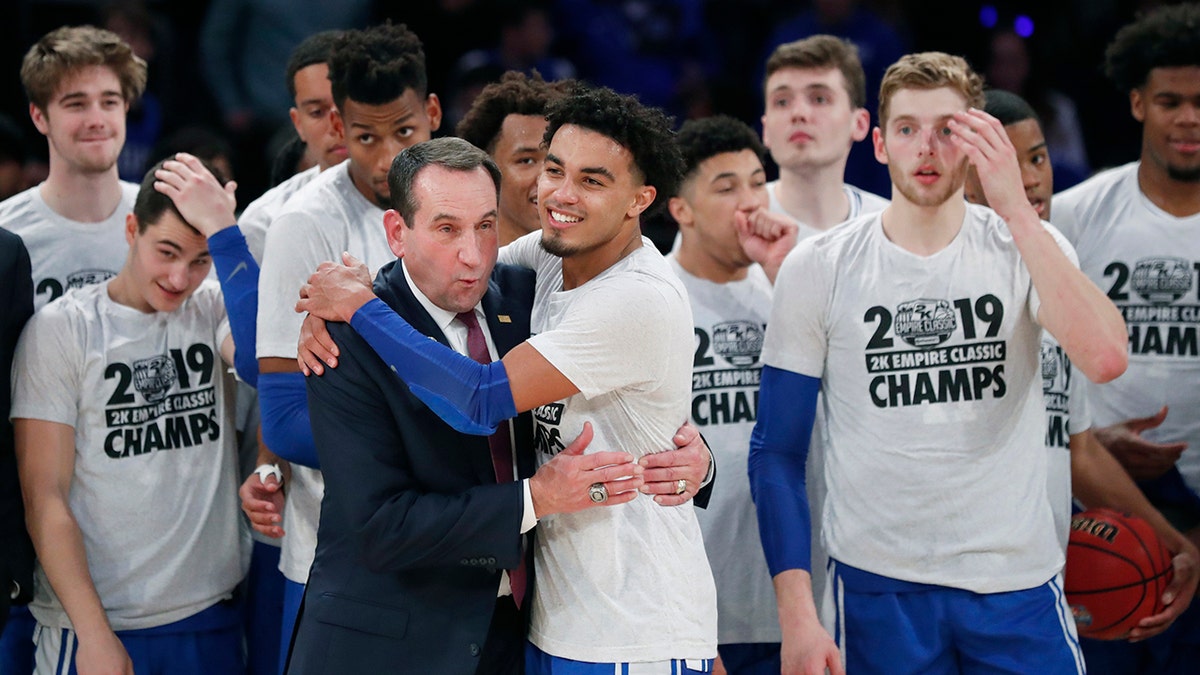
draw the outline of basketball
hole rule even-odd
[[[1072,518],[1064,578],[1066,598],[1074,616],[1080,636],[1102,640],[1121,639],[1143,619],[1163,610],[1162,595],[1172,577],[1171,556],[1151,526],[1143,519],[1109,509],[1098,508],[1080,512]]]

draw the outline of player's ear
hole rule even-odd
[[[638,218],[654,201],[657,194],[657,189],[651,185],[643,185],[639,189],[635,196],[635,200],[627,212],[627,217],[632,218]]]
[[[432,93],[427,96],[426,105],[426,112],[430,122],[430,128],[431,132],[436,132],[440,127],[442,119],[442,110],[438,96]]]
[[[139,226],[137,218],[131,211],[126,217],[125,234],[127,244],[132,245],[138,233]]]
[[[882,164],[888,164],[888,157],[884,141],[884,134],[881,127],[876,126],[873,130],[872,135],[872,139],[874,147],[874,152],[876,160]]]
[[[854,142],[859,142],[866,138],[871,131],[870,114],[868,110],[864,108],[856,108],[853,113],[853,117],[852,138]]]
[[[345,144],[344,121],[339,110],[335,107],[330,109],[330,112],[332,129],[335,135]]]
[[[48,125],[46,112],[34,104],[30,102],[29,109],[30,117],[36,129],[43,135],[47,135],[48,131]]]
[[[679,226],[680,228],[692,226],[694,222],[692,208],[683,197],[671,197],[667,204],[669,213]]]
[[[1140,89],[1133,89],[1130,92],[1131,115],[1140,123],[1144,123],[1145,119],[1145,103]]]

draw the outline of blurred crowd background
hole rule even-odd
[[[228,171],[239,183],[239,205],[248,203],[270,186],[270,163],[293,132],[287,116],[291,103],[283,78],[289,51],[308,34],[331,28],[357,28],[384,21],[407,24],[425,43],[431,92],[441,97],[447,117],[437,135],[449,135],[477,91],[507,70],[537,70],[547,79],[575,77],[631,94],[668,111],[677,121],[725,112],[760,128],[763,63],[774,46],[819,32],[850,38],[859,47],[867,74],[871,113],[879,80],[887,66],[907,51],[939,50],[962,55],[994,85],[1024,95],[1042,114],[1055,164],[1055,188],[1062,190],[1097,170],[1136,159],[1141,131],[1129,115],[1128,100],[1106,81],[1101,71],[1104,48],[1119,27],[1141,12],[1167,2],[1117,0],[1,0],[0,47],[5,65],[0,91],[0,200],[44,178],[46,144],[31,125],[18,73],[23,54],[36,39],[56,26],[89,23],[118,32],[150,66],[147,94],[129,113],[127,141],[118,165],[123,179],[138,181],[147,166],[170,151],[202,149],[228,158]],[[876,163],[866,142],[852,152],[846,181],[885,196],[890,192],[886,171]]]

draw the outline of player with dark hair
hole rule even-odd
[[[745,124],[726,115],[686,121],[675,137],[684,161],[683,180],[667,206],[678,227],[682,238],[678,248],[667,259],[687,290],[698,344],[693,361],[691,421],[704,433],[718,463],[729,472],[714,484],[711,506],[697,513],[717,588],[718,612],[718,648],[725,671],[732,675],[780,673],[780,633],[772,584],[757,536],[758,527],[746,473],[749,438],[755,422],[763,331],[770,311],[772,292],[771,283],[739,243],[736,223],[769,207],[763,159],[767,153],[756,133]]]
[[[1162,7],[1140,17],[1118,31],[1105,53],[1105,71],[1117,89],[1128,94],[1133,117],[1143,125],[1140,159],[1101,173],[1055,197],[1055,222],[1077,249],[1081,267],[1127,318],[1130,355],[1129,371],[1113,382],[1089,389],[1098,439],[1119,459],[1150,499],[1194,543],[1200,544],[1200,355],[1195,347],[1198,327],[1187,317],[1194,307],[1200,261],[1200,108],[1200,5],[1188,3]],[[1200,661],[1200,610],[1193,604],[1164,635],[1134,645],[1084,641],[1089,671],[1104,673],[1190,673]]]
[[[1015,151],[997,120],[982,112],[982,81],[960,57],[934,52],[907,55],[890,67],[881,86],[879,124],[873,135],[876,158],[887,165],[894,187],[888,208],[799,243],[780,269],[765,339],[759,409],[748,460],[762,543],[775,583],[783,635],[783,672],[917,673],[998,670],[1047,673],[1082,673],[1082,659],[1059,577],[1064,561],[1046,498],[1045,420],[1038,360],[1041,329],[1053,333],[1084,375],[1100,382],[1119,376],[1126,363],[1124,323],[1102,293],[1071,263],[1069,244],[1041,221],[1023,193]],[[809,581],[809,519],[804,470],[820,391],[827,436],[824,476],[828,487],[821,523],[830,560],[826,599],[834,610],[835,644],[818,619]],[[967,204],[961,194],[968,165],[975,165],[993,210]]]
[[[1141,622],[1141,626],[1130,634],[1129,639],[1143,639],[1165,631],[1188,606],[1194,593],[1200,568],[1200,555],[1195,546],[1153,507],[1113,456],[1100,444],[1092,427],[1086,380],[1073,366],[1054,337],[1043,332],[1041,349],[1043,385],[1047,418],[1046,443],[1048,455],[1048,491],[1061,546],[1067,547],[1073,500],[1077,500],[1088,508],[1106,507],[1136,515],[1151,524],[1173,555],[1173,579],[1163,595],[1164,611]],[[1017,151],[1027,198],[1043,220],[1050,220],[1053,185],[1052,165],[1039,116],[1021,96],[1003,90],[988,89],[984,110],[998,119]],[[973,168],[968,171],[964,194],[969,201],[987,206],[987,200],[977,173]]]
[[[682,164],[666,116],[607,89],[580,90],[550,106],[545,138],[548,150],[537,194],[543,230],[521,238],[501,250],[500,261],[537,270],[532,337],[489,365],[477,363],[425,338],[374,296],[353,267],[325,265],[312,276],[298,309],[330,320],[349,321],[418,397],[457,430],[490,435],[498,424],[521,411],[534,410],[538,462],[545,465],[590,420],[597,433],[588,451],[617,450],[660,458],[687,412],[693,337],[685,290],[658,253],[640,234],[639,219],[659,195],[674,190]],[[574,668],[629,668],[632,663],[646,673],[709,672],[716,649],[716,600],[699,528],[691,505],[660,509],[656,501],[682,502],[702,487],[703,463],[656,487],[647,468],[644,492],[669,491],[652,499],[643,496],[616,507],[548,517],[540,521],[534,556],[537,571],[526,666],[529,673],[575,672]],[[597,483],[588,490],[590,499],[602,503],[611,497],[605,484]]]
[[[37,581],[31,609],[39,624],[35,672],[105,672],[240,673],[243,668],[241,612],[233,596],[246,571],[251,543],[236,506],[237,467],[232,420],[232,392],[221,359],[232,360],[233,346],[219,288],[206,280],[211,265],[205,238],[182,217],[172,200],[154,189],[156,165],[146,176],[124,230],[129,246],[125,267],[109,282],[74,289],[33,317],[22,336],[15,359],[12,416],[30,533],[38,553]]]
[[[456,128],[456,135],[487,151],[499,165],[502,172],[499,219],[498,223],[501,247],[523,235],[540,229],[536,200],[536,184],[546,154],[542,142],[546,127],[545,113],[549,104],[567,94],[576,83],[570,81],[546,82],[536,73],[532,76],[517,72],[507,72],[498,83],[490,84],[482,90]]]

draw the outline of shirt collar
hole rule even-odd
[[[418,287],[412,278],[402,258],[400,262],[406,280],[414,296],[435,322],[444,335],[449,335],[449,331],[456,328],[459,324],[453,323],[457,317],[457,313],[442,308],[434,304]],[[482,311],[481,302],[476,304],[474,311],[481,325],[485,324],[486,318]]]

